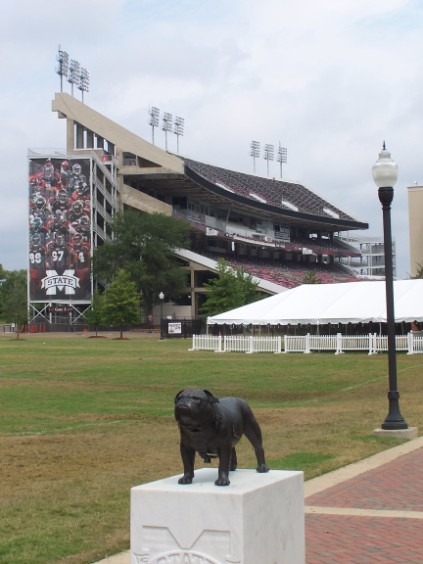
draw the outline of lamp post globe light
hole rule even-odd
[[[389,412],[381,426],[382,430],[395,430],[408,429],[408,425],[401,414],[399,404],[399,393],[397,387],[396,351],[395,334],[395,324],[393,278],[392,238],[391,221],[391,205],[394,193],[394,186],[398,177],[398,165],[393,161],[384,141],[382,150],[377,161],[373,166],[372,171],[374,181],[378,188],[379,199],[382,205],[383,215],[384,248],[385,264],[386,307],[387,319],[389,387],[388,395]]]
[[[163,307],[164,297],[165,297],[163,292],[161,292],[159,293],[160,305],[160,340],[162,340],[164,339],[163,332]]]

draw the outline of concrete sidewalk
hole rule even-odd
[[[306,564],[393,564],[421,564],[423,560],[423,436],[343,468],[305,482],[305,506]],[[130,552],[125,552],[102,560],[96,564],[130,564]]]

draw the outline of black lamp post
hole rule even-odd
[[[165,297],[163,292],[161,292],[159,293],[160,305],[160,340],[162,340],[164,339],[163,332],[163,307],[164,297]]]
[[[389,392],[388,390],[389,412],[381,426],[385,430],[392,430],[407,429],[408,425],[401,414],[399,406],[399,393],[397,387],[395,328],[394,300],[393,281],[392,237],[391,230],[391,205],[394,193],[394,186],[398,176],[398,167],[387,150],[384,142],[378,160],[374,165],[372,170],[373,178],[378,188],[379,199],[382,205],[383,213],[384,246],[385,266],[386,304],[388,343]]]

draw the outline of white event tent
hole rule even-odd
[[[312,325],[379,322],[386,322],[386,297],[384,281],[359,281],[358,282],[331,284],[305,284],[293,289],[212,317],[207,320],[208,325],[218,324],[271,325],[308,324]],[[394,282],[394,306],[396,322],[404,322],[423,321],[423,278],[414,280],[402,280]]]

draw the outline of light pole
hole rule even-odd
[[[163,307],[164,297],[165,297],[163,292],[161,292],[159,293],[160,305],[160,340],[162,340],[164,339],[163,332]]]
[[[260,142],[256,141],[252,141],[251,144],[251,150],[250,154],[253,158],[253,167],[254,175],[256,172],[256,158],[259,158],[260,154]]]
[[[394,186],[398,176],[398,166],[391,158],[390,152],[386,150],[385,141],[377,162],[373,165],[372,172],[375,183],[379,188],[378,193],[383,212],[384,249],[385,263],[386,307],[387,317],[388,351],[389,389],[388,394],[389,412],[381,426],[383,430],[391,430],[408,429],[408,425],[401,414],[399,406],[399,393],[397,387],[395,327],[393,280],[392,244],[391,221],[391,205],[394,193]]]

